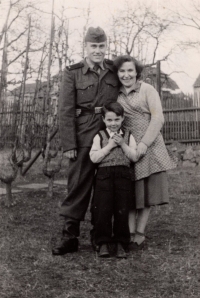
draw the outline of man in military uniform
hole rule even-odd
[[[117,74],[114,70],[112,60],[104,59],[107,47],[107,39],[104,31],[99,27],[96,28],[90,27],[85,37],[85,44],[87,56],[84,60],[79,63],[66,67],[63,77],[59,102],[59,115],[61,143],[65,154],[69,159],[68,186],[68,194],[61,207],[60,215],[64,217],[65,221],[61,242],[51,251],[55,255],[61,255],[78,250],[78,241],[80,221],[83,221],[89,204],[95,171],[95,164],[92,163],[89,157],[89,153],[92,143],[93,138],[99,130],[104,129],[101,113],[101,107],[109,102],[116,102],[119,89],[119,84]]]

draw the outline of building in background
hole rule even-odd
[[[176,82],[169,77],[170,76],[161,71],[160,73],[161,91],[161,96],[164,95],[178,94],[182,93],[182,92]],[[142,79],[146,82],[150,84],[156,88],[157,82],[157,71],[156,67],[155,67],[149,66],[151,67],[145,67],[143,72],[143,76]]]
[[[194,93],[194,98],[198,100],[199,102],[200,100],[200,73],[196,80],[194,84],[193,83]]]

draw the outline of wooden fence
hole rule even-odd
[[[166,144],[170,144],[173,141],[177,141],[183,143],[191,144],[196,143],[194,144],[200,143],[200,98],[195,98],[191,96],[186,96],[183,94],[175,94],[171,95],[170,94],[162,96],[162,102],[163,110],[165,118],[165,123],[162,131],[164,139]]]
[[[189,144],[200,143],[200,98],[194,98],[190,96],[185,96],[184,94],[174,95],[167,94],[163,94],[161,99],[165,118],[165,123],[162,131],[165,142],[169,144],[175,141]],[[11,145],[15,140],[19,130],[20,118],[20,110],[16,103],[7,103],[0,106],[0,148]],[[26,137],[31,135],[34,139],[34,148],[41,148],[44,144],[46,137],[44,123],[44,113],[40,106],[36,106],[35,111],[29,101],[24,102],[24,110],[23,125]],[[59,142],[57,134],[52,143],[53,147]]]
[[[6,147],[10,147],[15,141],[18,136],[19,139],[20,129],[20,125],[23,130],[24,137],[25,139],[25,143],[31,140],[34,148],[42,148],[45,143],[47,131],[48,126],[52,123],[52,113],[48,118],[48,125],[45,125],[43,124],[45,123],[44,119],[45,115],[40,106],[36,106],[34,109],[30,101],[25,101],[23,109],[23,120],[21,124],[21,115],[18,103],[12,102],[6,102],[0,106],[0,148]],[[55,145],[58,141],[58,136],[56,136],[53,141],[53,148]]]

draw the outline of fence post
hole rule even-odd
[[[159,95],[161,99],[161,76],[160,65],[160,61],[158,60],[156,64],[157,68],[156,66],[156,88],[159,94]]]

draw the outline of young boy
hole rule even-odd
[[[118,102],[106,104],[102,110],[102,114],[103,120],[106,126],[106,129],[101,131],[94,137],[92,147],[90,153],[90,157],[93,163],[99,163],[96,175],[94,188],[93,207],[95,238],[96,245],[100,245],[99,257],[108,257],[110,256],[107,244],[114,240],[117,244],[117,249],[116,256],[119,258],[125,258],[126,254],[124,247],[130,242],[130,236],[128,222],[129,206],[132,195],[132,183],[129,170],[130,162],[137,160],[136,143],[129,131],[123,131],[121,128],[124,117],[124,109]],[[113,219],[113,226],[112,223],[112,217]]]

